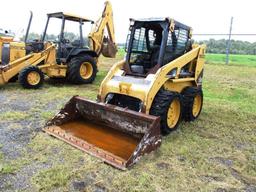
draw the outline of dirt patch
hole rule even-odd
[[[220,182],[224,180],[224,178],[223,177],[213,176],[208,175],[204,175],[200,177],[201,180],[208,183],[210,182],[217,181],[215,182]]]
[[[233,161],[230,159],[226,159],[222,157],[213,157],[215,158],[210,158],[210,161],[217,162],[228,167],[231,167],[233,165]]]
[[[19,157],[21,152],[26,148],[26,146],[37,133],[37,132],[41,131],[41,128],[43,124],[43,122],[29,122],[26,120],[20,120],[22,121],[10,122],[2,122],[0,125],[0,143],[2,146],[2,152],[3,152],[6,159],[14,159]]]
[[[75,181],[72,183],[74,190],[80,191],[84,191],[86,187],[87,185],[88,187],[88,183],[87,183],[83,181],[78,182],[80,181]]]
[[[157,168],[161,169],[165,169],[165,170],[169,168],[171,166],[169,164],[164,162],[161,162],[156,164]]]

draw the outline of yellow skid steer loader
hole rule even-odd
[[[205,51],[205,45],[191,44],[191,28],[181,23],[169,18],[161,18],[157,19],[143,19],[137,20],[131,19],[126,46],[126,58],[113,66],[101,84],[96,102],[87,100],[78,96],[74,96],[56,116],[48,122],[44,130],[48,133],[86,152],[102,159],[106,162],[120,169],[125,169],[139,160],[141,156],[157,149],[161,143],[161,135],[168,134],[177,128],[181,120],[192,121],[198,118],[202,109],[203,101],[202,83]]]

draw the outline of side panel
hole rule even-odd
[[[44,73],[49,77],[66,77],[67,65],[65,64],[57,64],[56,61],[56,50],[57,49],[53,48],[49,50],[47,57],[44,62],[44,65],[40,65],[39,67],[43,72]],[[45,44],[46,49],[52,46],[52,44],[48,43]]]
[[[56,51],[55,46],[52,50],[51,48],[46,59],[45,60],[45,64],[54,65],[56,64]],[[52,46],[50,43],[46,43],[45,45],[45,49],[46,49]]]
[[[196,83],[197,76],[195,75],[198,73],[195,73],[194,77],[186,78],[180,78],[179,76],[181,72],[182,67],[183,67],[189,63],[196,59],[197,61],[196,68],[200,60],[197,59],[203,57],[205,48],[204,44],[203,46],[195,45],[192,50],[183,55],[171,62],[159,69],[155,75],[155,77],[153,81],[150,89],[146,96],[146,100],[144,105],[146,106],[146,114],[149,114],[150,109],[154,99],[157,93],[160,89],[168,80],[175,84],[179,82],[179,83],[183,82],[184,83],[182,84],[191,82]],[[169,74],[173,69],[177,70],[173,79],[170,79]],[[174,89],[175,91],[175,86],[177,90],[178,89],[176,85],[172,88],[171,88],[171,84],[167,83],[166,85],[170,84],[168,85],[169,89]],[[204,62],[201,62],[202,67],[201,70],[202,70]]]
[[[181,93],[184,88],[190,86],[196,86],[196,84],[195,83],[191,81],[183,82],[179,82],[175,83],[171,81],[166,81],[164,85],[164,88],[169,91],[173,91]]]
[[[25,44],[24,42],[11,42],[10,45],[10,62],[14,61],[25,56],[26,55]]]
[[[39,69],[49,77],[54,77],[61,78],[66,77],[67,67],[67,65],[49,64],[50,65],[46,64],[48,65],[43,65],[39,66]]]
[[[204,46],[201,50],[200,48],[199,56],[197,60],[195,72],[195,77],[198,84],[200,80],[198,79],[202,76],[201,72],[202,73],[205,61],[205,52],[206,48]]]

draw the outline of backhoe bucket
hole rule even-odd
[[[161,118],[133,111],[108,104],[98,103],[84,99],[78,96],[74,96],[56,116],[52,120],[48,121],[44,130],[45,132],[66,142],[88,153],[101,159],[105,162],[114,166],[120,169],[125,169],[138,161],[141,156],[157,149],[161,145],[160,123],[160,119]]]
[[[104,38],[104,40],[102,48],[102,54],[104,57],[115,58],[117,52],[117,48],[116,44],[112,42],[109,38]]]

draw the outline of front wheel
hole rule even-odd
[[[161,89],[157,94],[154,99],[152,106],[150,110],[150,114],[156,116],[160,116],[161,120],[161,128],[162,134],[166,135],[173,131],[177,129],[181,119],[182,109],[181,99],[180,94],[176,92],[168,91]]]
[[[68,81],[75,84],[83,84],[92,83],[94,80],[96,76],[97,71],[97,67],[95,59],[89,56],[78,56],[80,57],[76,57],[72,58],[68,66],[67,77]]]
[[[43,73],[38,67],[34,66],[30,66],[21,70],[18,77],[19,82],[24,88],[29,89],[37,89],[41,87],[43,83],[44,79],[44,75]]]

